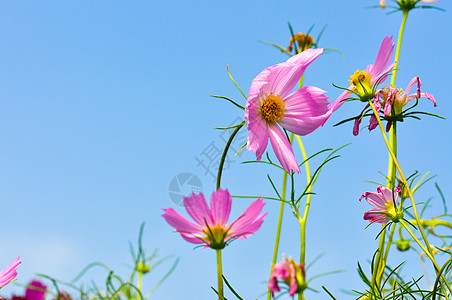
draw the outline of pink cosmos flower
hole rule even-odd
[[[267,213],[259,216],[264,205],[262,197],[252,202],[244,212],[234,221],[228,225],[227,223],[231,209],[232,199],[228,191],[220,189],[217,191],[213,192],[210,201],[210,209],[208,206],[203,194],[201,193],[197,195],[193,193],[191,197],[184,197],[184,205],[188,213],[196,223],[190,221],[178,213],[173,208],[164,209],[163,218],[181,235],[183,239],[191,243],[198,244],[204,244],[204,248],[209,247],[213,249],[223,249],[232,239],[243,239],[249,237],[260,228]]]
[[[364,71],[356,71],[350,78],[350,87],[346,90],[335,100],[331,106],[332,112],[339,108],[354,92],[364,103],[374,98],[377,85],[385,81],[389,73],[393,68],[394,62],[390,64],[393,54],[395,44],[392,40],[392,36],[390,37],[385,37],[381,45],[374,64],[368,65]]]
[[[47,286],[45,285],[41,282],[37,280],[32,280],[28,285],[26,290],[25,293],[25,298],[28,300],[43,300],[45,296],[46,292]]]
[[[375,207],[364,214],[364,219],[368,220],[372,223],[386,223],[390,221],[398,222],[403,216],[403,211],[398,210],[397,206],[398,198],[398,193],[401,192],[400,186],[395,188],[394,192],[388,188],[380,186],[377,189],[377,193],[371,192],[366,192],[360,197],[360,201],[364,198],[366,198],[367,202]]]
[[[249,133],[247,145],[247,149],[254,152],[258,160],[260,160],[267,146],[269,139],[275,153],[281,165],[287,172],[292,171],[301,172],[294,155],[291,144],[283,131],[279,126],[298,135],[306,135],[312,132],[324,124],[331,114],[328,108],[329,103],[324,91],[316,87],[306,86],[291,92],[298,83],[306,68],[318,57],[322,54],[323,49],[307,49],[301,53],[293,56],[283,63],[268,67],[255,77],[251,85],[245,108],[245,119]]]
[[[12,281],[17,275],[17,269],[21,262],[19,261],[20,257],[18,257],[4,269],[0,272],[0,288],[3,287]]]
[[[289,292],[290,296],[294,296],[296,292],[300,292],[308,287],[305,281],[305,264],[298,264],[293,261],[292,258],[290,260],[285,257],[282,261],[274,265],[270,280],[268,283],[268,287],[272,293],[273,298],[275,292],[279,292],[280,288],[278,284],[278,279],[282,279],[284,283],[289,286]]]

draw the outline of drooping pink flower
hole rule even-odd
[[[390,221],[398,222],[403,216],[403,212],[397,208],[398,198],[398,194],[401,190],[400,187],[395,187],[394,193],[390,188],[379,186],[377,189],[377,193],[373,192],[366,192],[360,197],[360,201],[364,198],[366,198],[367,202],[375,207],[364,214],[364,219],[368,220],[372,223],[386,223]]]
[[[411,101],[418,98],[424,97],[432,101],[435,107],[437,106],[435,98],[432,94],[426,93],[421,93],[420,89],[421,83],[419,77],[414,77],[410,82],[407,87],[405,91],[400,90],[393,87],[388,87],[385,89],[379,90],[377,94],[381,101],[381,104],[384,108],[384,117],[388,117],[392,113],[393,116],[403,118],[402,112],[404,107]],[[416,93],[408,95],[414,84],[417,84],[417,89]]]
[[[349,98],[354,94],[364,102],[373,99],[378,85],[385,81],[389,72],[393,69],[394,63],[390,63],[392,58],[395,44],[392,40],[392,36],[390,37],[385,37],[382,42],[375,61],[374,64],[368,65],[364,71],[357,70],[350,78],[350,87],[346,90],[335,100],[331,106],[332,111],[334,111],[338,108]]]
[[[435,98],[432,94],[420,92],[421,82],[419,77],[414,77],[408,85],[405,91],[387,85],[385,88],[377,90],[373,101],[376,111],[380,112],[381,107],[383,107],[383,114],[380,118],[387,120],[386,131],[389,131],[393,123],[397,121],[403,121],[405,116],[418,114],[419,112],[410,113],[408,108],[404,110],[404,108],[409,102],[417,98],[424,97],[432,101],[435,107],[437,106]],[[370,104],[367,104],[360,116],[355,120],[355,124],[353,132],[356,136],[359,132],[359,124],[364,116]],[[372,112],[368,128],[370,131],[374,129],[379,125],[375,116]],[[409,95],[408,94],[415,84],[417,84],[417,92]]]
[[[181,235],[183,239],[191,243],[198,244],[202,244],[213,249],[223,249],[232,239],[243,239],[249,237],[259,229],[263,223],[263,219],[267,213],[260,215],[264,205],[262,197],[252,202],[240,216],[229,225],[227,223],[231,209],[232,199],[228,191],[220,189],[217,191],[213,192],[210,201],[210,209],[202,193],[196,195],[193,193],[191,197],[184,197],[184,205],[188,213],[196,223],[190,221],[178,213],[173,208],[164,209],[163,218]]]
[[[17,275],[17,269],[21,262],[19,261],[20,257],[18,257],[4,269],[0,272],[0,288],[3,287],[12,281]]]
[[[285,284],[289,286],[289,292],[290,296],[294,296],[296,292],[300,292],[307,288],[307,284],[305,280],[305,264],[298,264],[293,261],[292,258],[290,260],[285,257],[282,261],[274,265],[272,273],[270,279],[268,283],[268,287],[272,293],[273,298],[275,292],[279,292],[280,288],[278,283],[278,279],[282,279]]]
[[[46,292],[47,286],[41,282],[37,280],[32,280],[27,286],[27,288],[25,292],[25,298],[28,300],[43,300],[45,296]]]
[[[269,139],[275,153],[281,165],[287,172],[291,170],[301,172],[295,158],[291,144],[280,126],[289,131],[298,135],[306,135],[312,132],[324,124],[331,114],[328,108],[329,102],[325,95],[325,91],[316,87],[306,86],[291,92],[298,83],[306,68],[318,57],[322,54],[323,49],[307,49],[301,53],[293,56],[283,63],[268,67],[255,77],[251,85],[245,108],[245,119],[249,133],[247,145],[247,149],[254,152],[258,160],[260,160],[267,146]]]

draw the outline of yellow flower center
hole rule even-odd
[[[300,32],[301,33],[294,34],[294,36],[290,38],[290,43],[288,47],[288,51],[292,51],[293,48],[294,38],[298,45],[300,49],[300,53],[301,52],[307,49],[311,48],[314,42],[314,38],[311,36],[307,34],[304,34]]]
[[[208,227],[202,230],[206,237],[202,239],[205,241],[210,248],[215,249],[223,249],[226,245],[227,244],[225,240],[226,239],[228,230],[221,226],[222,225],[218,225],[214,227]]]
[[[396,211],[394,205],[395,204],[391,201],[386,203],[385,204],[385,209],[388,214],[392,216],[396,216]]]
[[[371,75],[364,71],[360,71],[358,70],[352,75],[351,75],[349,80],[352,86],[354,86],[353,90],[358,94],[363,101],[366,101],[372,98],[373,98],[372,88],[371,83]]]
[[[261,113],[263,117],[267,122],[268,123],[273,123],[278,121],[283,118],[285,110],[285,104],[284,104],[282,99],[277,95],[276,95],[271,94],[265,98],[261,105]]]

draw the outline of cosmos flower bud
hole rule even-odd
[[[285,257],[282,261],[274,265],[270,280],[268,283],[268,287],[272,293],[273,298],[275,292],[279,292],[280,288],[278,284],[278,279],[285,283],[289,288],[289,295],[294,297],[295,293],[299,293],[303,291],[307,288],[307,283],[305,280],[305,263],[299,264],[295,263],[292,258],[288,259]]]
[[[300,50],[302,50],[300,52],[305,50],[311,48],[314,42],[314,38],[312,36],[299,32],[301,33],[294,34],[294,36],[290,38],[290,42],[287,50],[290,52],[293,50],[294,37],[298,45]]]
[[[402,252],[406,251],[410,249],[410,240],[405,240],[401,239],[403,240],[397,240],[396,243],[397,249]]]
[[[143,260],[141,263],[136,266],[136,271],[137,271],[142,274],[145,274],[149,272],[150,271],[150,267],[145,264]]]

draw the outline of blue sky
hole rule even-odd
[[[180,299],[181,292],[189,299],[212,299],[211,285],[215,285],[215,251],[198,249],[182,240],[161,217],[162,208],[173,207],[183,212],[169,197],[168,190],[171,180],[180,173],[192,173],[200,179],[205,194],[210,196],[215,187],[212,177],[196,161],[210,144],[222,146],[221,132],[213,129],[243,118],[242,112],[226,102],[208,97],[212,94],[227,96],[243,104],[245,100],[231,82],[226,71],[227,63],[238,84],[247,92],[252,79],[266,67],[286,60],[287,56],[259,41],[265,40],[286,46],[290,37],[287,25],[290,21],[295,31],[305,32],[314,24],[313,35],[317,36],[322,26],[328,25],[318,46],[341,49],[346,59],[335,53],[324,54],[311,65],[305,74],[305,84],[327,89],[331,102],[341,93],[331,83],[346,86],[352,72],[374,62],[380,43],[385,36],[397,36],[402,14],[386,15],[387,10],[365,8],[379,1],[230,1],[219,3],[208,1],[4,1],[0,7],[0,183],[2,243],[0,250],[1,264],[6,265],[20,254],[23,262],[19,269],[18,283],[26,283],[38,272],[69,281],[86,265],[94,261],[102,261],[123,275],[128,273],[128,241],[135,241],[141,223],[146,222],[144,244],[148,252],[158,247],[161,257],[171,254],[181,259],[176,271],[155,293],[154,299]],[[336,127],[331,125],[361,112],[361,104],[351,103],[342,107],[321,129],[303,139],[308,152],[312,154],[322,149],[353,143],[339,153],[342,157],[329,164],[316,185],[308,228],[307,261],[325,253],[310,271],[310,275],[344,268],[344,273],[313,281],[312,287],[319,290],[323,284],[342,299],[349,299],[339,290],[363,288],[355,270],[358,260],[365,266],[376,247],[377,227],[366,228],[362,215],[369,207],[357,200],[364,191],[376,189],[368,180],[381,181],[379,171],[386,172],[387,157],[380,133],[363,130],[357,138],[352,135],[352,123]],[[436,5],[447,10],[415,10],[410,13],[404,37],[396,85],[404,89],[413,76],[421,76],[422,90],[436,95],[438,108],[423,98],[419,108],[446,116],[446,121],[427,117],[421,121],[408,120],[400,126],[399,158],[406,173],[431,171],[446,197],[452,193],[450,171],[450,113],[452,106],[449,95],[452,39],[451,3],[442,0]],[[232,243],[224,252],[224,273],[245,299],[254,299],[264,292],[272,251],[279,203],[269,202],[264,209],[269,213],[261,230],[249,239]],[[281,185],[282,173],[258,165],[239,163],[255,157],[245,150],[224,173],[223,184],[232,194],[273,196],[266,178],[268,172]],[[298,257],[298,225],[288,212],[283,225],[281,252]],[[409,257],[412,275],[422,275],[417,255],[392,251],[394,265]],[[439,197],[431,182],[417,193],[419,203],[434,195],[439,210]],[[144,284],[150,288],[172,264],[168,262],[157,268]],[[233,217],[237,216],[251,201],[236,199],[233,204]],[[94,270],[88,277],[101,281],[107,275]],[[313,294],[309,299],[325,299],[325,294]],[[20,289],[8,286],[6,292]]]

